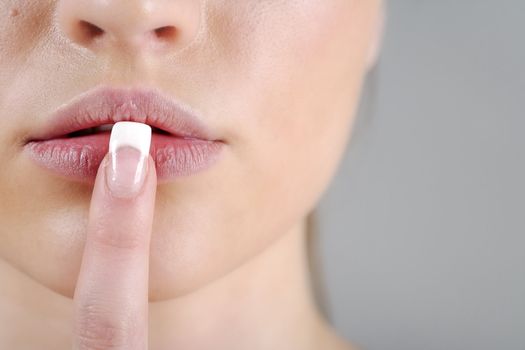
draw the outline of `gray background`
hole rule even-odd
[[[324,275],[332,305],[333,322],[342,335],[366,349],[402,350],[455,349],[525,350],[525,123],[524,118],[525,86],[525,1],[495,0],[393,0],[388,3],[388,19],[380,64],[368,83],[355,129],[344,161],[337,176],[319,205]]]

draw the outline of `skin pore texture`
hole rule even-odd
[[[364,78],[376,59],[382,25],[382,4],[380,0],[106,0],[5,0],[0,2],[0,193],[0,349],[70,349],[71,343],[72,301],[83,252],[92,186],[59,177],[33,163],[23,150],[26,139],[47,124],[54,110],[80,93],[101,85],[120,87],[154,87],[200,111],[204,123],[226,143],[221,158],[212,168],[158,186],[150,248],[149,307],[150,349],[350,349],[350,345],[341,340],[317,310],[309,286],[304,247],[305,221],[334,176],[349,139]],[[175,29],[154,37],[152,31],[163,26]]]

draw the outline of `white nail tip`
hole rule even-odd
[[[142,156],[146,156],[149,154],[152,130],[150,126],[144,123],[123,121],[125,122],[117,122],[112,128],[109,146],[109,150],[112,154],[118,149],[124,146],[130,146],[140,151]]]

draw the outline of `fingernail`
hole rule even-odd
[[[118,122],[113,126],[109,144],[109,161],[106,167],[106,183],[112,195],[118,198],[132,198],[137,196],[140,192],[143,186],[147,171],[149,150],[151,142],[151,126],[142,123],[132,122]]]

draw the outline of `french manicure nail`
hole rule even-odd
[[[106,183],[112,195],[118,198],[132,198],[137,196],[142,188],[146,177],[148,162],[148,158],[151,141],[151,127],[146,124],[135,122],[118,122],[113,126],[109,144],[109,161],[106,167]]]

